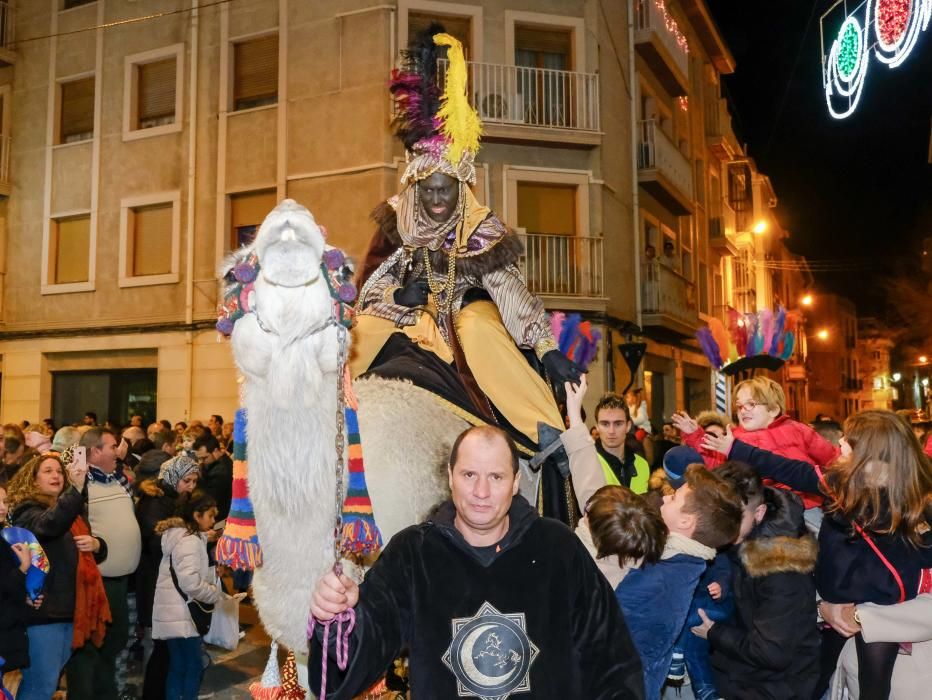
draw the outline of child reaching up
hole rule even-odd
[[[734,437],[749,445],[795,460],[801,460],[817,466],[830,465],[839,455],[838,449],[805,424],[793,420],[786,415],[786,401],[782,386],[767,377],[755,377],[737,384],[734,390],[733,401],[739,424],[733,429]],[[703,448],[705,433],[686,412],[677,412],[671,418],[683,435],[684,443],[698,450],[703,456],[706,466],[714,468],[725,462],[725,457],[720,453]],[[807,510],[821,508],[822,496],[817,493],[796,491]],[[766,485],[789,489],[787,485],[767,480]]]
[[[560,436],[567,453],[579,508],[583,515],[576,529],[576,534],[595,560],[596,564],[614,590],[631,569],[659,560],[666,542],[667,530],[658,511],[650,506],[645,498],[620,485],[608,485],[592,438],[582,418],[582,402],[587,390],[587,377],[583,374],[578,385],[565,383],[569,429]]]

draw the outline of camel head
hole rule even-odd
[[[254,251],[258,258],[262,277],[271,284],[284,287],[301,287],[315,282],[319,276],[325,241],[323,233],[308,209],[291,199],[285,199],[269,213],[261,225],[254,243]]]

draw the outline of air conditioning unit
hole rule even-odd
[[[507,118],[508,112],[508,103],[505,98],[498,94],[487,94],[482,99],[480,103],[480,117],[486,119],[503,120]]]
[[[489,93],[478,99],[479,113],[481,119],[485,119],[509,123],[525,123],[523,111],[524,102],[520,93],[507,97],[497,93]]]

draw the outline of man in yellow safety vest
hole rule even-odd
[[[630,450],[626,450],[625,441],[632,424],[628,407],[624,399],[617,394],[609,393],[602,396],[595,410],[596,424],[599,436],[595,444],[601,466],[608,484],[625,486],[635,493],[642,494],[647,492],[650,469],[646,459]]]

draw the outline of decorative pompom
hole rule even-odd
[[[339,287],[338,294],[340,300],[346,303],[351,303],[356,299],[357,293],[355,285],[351,283],[344,283]]]
[[[228,336],[232,334],[234,324],[232,320],[228,317],[224,317],[217,320],[216,327],[217,331],[226,336]]]
[[[244,284],[255,281],[258,272],[255,266],[245,262],[236,265],[233,270],[236,280]]]
[[[326,251],[323,256],[324,262],[329,270],[336,270],[344,264],[345,260],[345,256],[341,250],[334,248]]]

